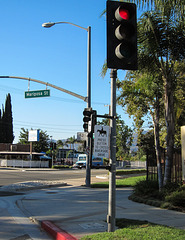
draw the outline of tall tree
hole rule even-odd
[[[11,97],[9,93],[8,94],[6,97],[5,106],[5,110],[3,105],[2,107],[2,116],[0,118],[0,130],[1,128],[0,141],[2,143],[12,143],[14,139],[13,130],[13,121],[12,112]]]
[[[12,112],[11,97],[9,93],[8,94],[6,99],[5,108],[5,120],[7,124],[6,131],[6,142],[8,143],[12,143],[14,139],[13,130],[13,121]]]
[[[143,135],[142,127],[143,123],[143,118],[149,115],[153,122],[153,126],[155,139],[156,151],[158,169],[159,185],[161,189],[162,185],[161,161],[160,142],[159,138],[160,124],[160,117],[162,113],[162,106],[163,102],[161,98],[162,94],[162,82],[159,74],[149,73],[146,69],[143,71],[133,72],[128,73],[125,81],[117,81],[117,86],[119,89],[120,94],[117,99],[118,103],[124,108],[126,107],[127,112],[130,116],[134,116],[134,120],[137,132],[138,146],[141,145],[140,141]]]
[[[149,58],[148,57],[152,56],[153,61],[149,62],[157,66],[158,66],[158,70],[161,74],[163,82],[164,90],[164,95],[165,117],[167,133],[166,138],[167,153],[166,156],[165,172],[164,183],[165,184],[171,180],[171,164],[173,160],[174,135],[175,133],[175,121],[174,98],[174,93],[176,86],[176,77],[174,68],[176,61],[180,61],[184,59],[184,51],[182,47],[185,45],[184,30],[180,28],[180,23],[176,22],[174,23],[172,18],[162,16],[160,12],[147,12],[142,16],[139,35],[144,55],[143,62],[148,65],[148,62],[144,61]],[[144,57],[147,56],[147,58]]]
[[[170,18],[170,15],[164,16],[164,14],[160,12],[156,11],[157,12],[145,12],[142,16],[139,22],[138,27],[139,56],[140,67],[140,71],[148,71],[155,74],[159,74],[161,81],[162,79],[163,87],[164,112],[167,132],[166,133],[166,143],[167,149],[165,170],[164,185],[171,180],[171,166],[173,155],[174,140],[175,128],[175,118],[174,99],[174,95],[176,87],[177,80],[175,68],[175,64],[179,61],[183,61],[185,56],[183,48],[185,44],[184,30],[182,27],[182,22],[178,21],[174,22],[174,16]],[[151,67],[155,66],[155,69],[151,69]],[[157,101],[161,100],[156,98]],[[156,106],[158,104],[156,100]],[[157,115],[156,121],[158,119]]]

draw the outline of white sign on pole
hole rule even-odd
[[[88,133],[86,132],[77,132],[77,141],[87,141],[87,137]]]
[[[39,130],[30,130],[28,136],[28,141],[31,142],[35,141],[39,141]]]
[[[110,128],[109,126],[95,125],[94,136],[94,157],[98,157],[109,158],[109,154],[110,136]]]

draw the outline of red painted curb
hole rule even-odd
[[[42,221],[41,223],[41,227],[45,230],[51,235],[53,236],[55,240],[78,240],[78,239],[74,237],[54,224],[52,222],[48,221]]]

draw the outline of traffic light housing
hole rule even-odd
[[[92,133],[94,133],[94,127],[97,123],[97,118],[96,114],[97,116],[97,111],[96,110],[92,110],[92,114],[91,123],[92,127],[91,125],[92,129]]]
[[[83,116],[83,120],[84,124],[83,123],[84,132],[88,132],[88,122],[91,120],[92,108],[85,108],[83,112],[84,118]]]
[[[50,150],[53,150],[53,142],[50,142]]]
[[[107,1],[107,6],[106,10],[107,16],[107,67],[113,69],[134,70],[138,70],[137,57],[137,25],[136,8],[136,4],[132,3],[112,1]]]

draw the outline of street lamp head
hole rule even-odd
[[[44,23],[43,22],[42,27],[48,28],[53,26],[54,25],[56,24],[52,22],[47,22],[49,23]]]

